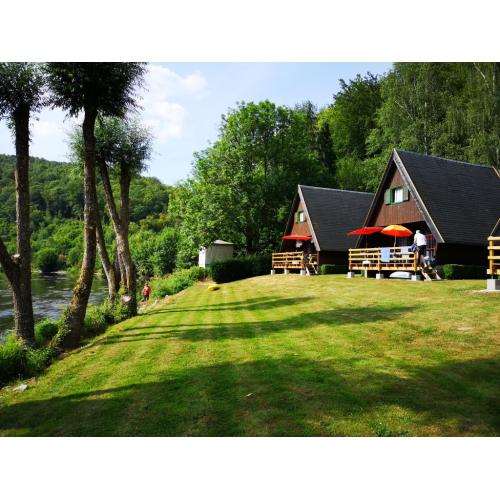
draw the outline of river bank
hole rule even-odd
[[[39,273],[33,273],[32,282],[33,305],[35,321],[45,318],[58,319],[71,298],[74,285],[77,278],[74,274],[62,273],[45,274]],[[11,291],[4,275],[0,273],[0,340],[4,337],[6,332],[14,326],[14,322]],[[106,281],[97,275],[94,279],[90,299],[90,303],[99,303],[106,297]]]

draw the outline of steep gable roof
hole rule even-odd
[[[346,236],[348,232],[361,226],[374,194],[368,193],[300,185],[298,185],[298,194],[304,205],[308,222],[310,226],[312,235],[317,248],[322,251],[346,251],[355,244],[355,240],[351,237]]]
[[[489,234],[500,214],[500,177],[497,171],[492,167],[473,164],[417,153],[400,150],[394,150],[365,222],[367,225],[372,217],[377,201],[383,195],[382,190],[390,168],[395,163],[414,198],[419,209],[438,242],[459,244],[484,245]]]

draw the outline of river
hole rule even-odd
[[[37,273],[33,273],[32,284],[33,304],[35,321],[45,318],[57,319],[68,304],[71,298],[74,285],[78,276],[59,273],[46,275]],[[0,271],[0,339],[4,336],[6,331],[13,328],[14,324],[11,289],[10,291],[5,275]],[[104,299],[107,293],[106,280],[95,276],[93,283],[90,299],[90,303],[99,303]]]

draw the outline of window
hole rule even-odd
[[[394,189],[393,190],[393,203],[399,203],[403,201],[403,189],[402,187],[398,187]]]
[[[395,186],[386,190],[384,194],[384,202],[387,206],[387,204],[394,204],[401,203],[405,201],[409,200],[409,191],[407,186]]]
[[[305,215],[303,211],[299,210],[297,213],[296,220],[297,223],[301,223],[305,221]]]

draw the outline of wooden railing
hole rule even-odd
[[[306,264],[311,264],[317,267],[318,259],[318,253],[308,254],[304,254],[304,252],[283,252],[279,253],[272,253],[272,269],[306,269]]]
[[[488,239],[488,258],[489,264],[487,273],[492,276],[496,275],[500,275],[500,236],[490,236]]]
[[[349,270],[353,271],[355,270],[384,271],[410,271],[416,273],[419,269],[417,261],[417,254],[406,250],[408,247],[389,247],[389,257],[387,261],[382,261],[383,253],[380,247],[376,248],[355,248],[349,249]]]

